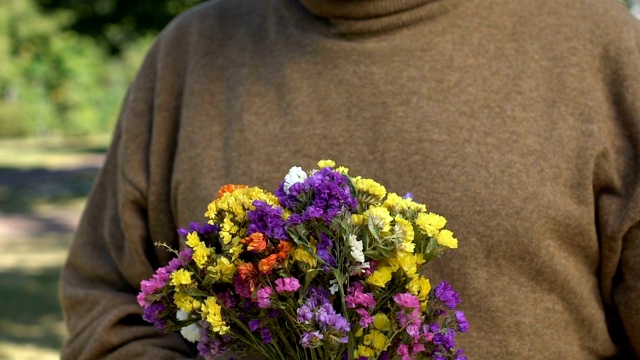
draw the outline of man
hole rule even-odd
[[[203,218],[205,207],[222,184],[243,183],[274,190],[291,165],[311,168],[320,158],[331,158],[358,174],[378,180],[394,193],[410,192],[433,211],[445,216],[460,242],[460,249],[437,260],[425,273],[434,282],[446,277],[460,293],[472,330],[458,339],[461,347],[473,359],[571,359],[636,358],[640,352],[640,52],[640,24],[615,0],[539,0],[535,1],[495,0],[220,0],[208,2],[176,19],[157,39],[128,94],[103,171],[97,180],[63,274],[61,289],[70,338],[62,353],[65,359],[169,359],[194,357],[195,353],[178,334],[164,334],[142,320],[135,299],[140,283],[171,256],[153,243],[178,244],[176,229]]]

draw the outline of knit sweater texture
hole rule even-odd
[[[222,184],[241,183],[275,190],[291,166],[314,167],[317,160],[327,158],[350,168],[351,173],[378,180],[394,193],[412,192],[415,200],[447,218],[460,247],[429,264],[425,273],[433,284],[447,278],[459,292],[472,329],[457,340],[470,359],[634,359],[640,354],[640,23],[614,0],[213,0],[178,17],[157,38],[126,97],[105,164],[91,194],[61,278],[61,297],[69,332],[62,359],[172,359],[196,357],[193,347],[176,334],[164,334],[142,320],[135,298],[141,282],[172,257],[153,243],[179,244],[176,229],[204,219],[206,207]]]

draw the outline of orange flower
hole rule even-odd
[[[217,199],[220,199],[226,192],[231,193],[239,189],[244,189],[248,188],[248,186],[239,184],[226,184],[220,188],[217,195]]]
[[[242,244],[248,244],[247,250],[251,251],[260,252],[266,249],[267,245],[267,241],[264,235],[259,232],[255,232],[250,235],[242,240]]]
[[[290,251],[291,251],[293,247],[291,243],[287,241],[281,240],[279,244],[278,245],[278,251],[279,249],[278,257],[282,259],[285,259]]]
[[[261,272],[266,274],[267,273],[276,265],[278,258],[278,254],[272,254],[267,257],[259,261],[258,267]]]
[[[250,279],[254,278],[256,274],[255,272],[255,268],[253,264],[254,263],[243,263],[239,265],[238,264],[237,271],[238,273],[243,280]]]

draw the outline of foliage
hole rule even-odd
[[[131,79],[150,41],[147,37],[130,46],[118,57],[112,57],[93,40],[65,29],[72,20],[71,14],[66,12],[44,15],[39,11],[32,0],[8,0],[0,2],[0,78],[0,137],[30,136],[73,135],[106,132],[111,130],[122,98]]]
[[[73,20],[68,24],[69,28],[79,33],[88,35],[102,43],[107,44],[112,53],[118,53],[126,49],[127,45],[138,40],[142,36],[153,35],[163,28],[174,16],[205,0],[99,0],[95,1],[77,0],[36,0],[40,7],[48,11],[53,11],[63,9],[72,12],[74,16]]]

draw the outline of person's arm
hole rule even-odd
[[[69,337],[62,350],[62,359],[176,359],[196,356],[193,349],[178,333],[165,334],[141,318],[142,310],[136,301],[136,295],[140,290],[140,281],[150,277],[156,268],[167,262],[170,254],[154,246],[155,241],[177,246],[177,236],[170,201],[171,166],[161,167],[162,162],[170,162],[174,150],[171,145],[173,114],[166,109],[177,101],[172,91],[159,89],[173,87],[158,84],[162,82],[174,83],[180,76],[179,72],[169,72],[168,63],[175,63],[174,59],[160,60],[163,44],[161,39],[149,53],[126,98],[104,166],[95,184],[78,228],[61,278],[60,295]],[[162,80],[158,79],[159,68],[167,71]]]
[[[601,282],[604,305],[610,312],[609,320],[612,339],[622,347],[621,359],[640,358],[640,23],[633,22],[618,34],[622,39],[615,48],[604,55],[613,66],[603,74],[609,85],[611,94],[613,119],[607,129],[601,129],[608,139],[606,149],[595,164],[595,181],[594,192],[597,209],[596,214],[601,242]]]

